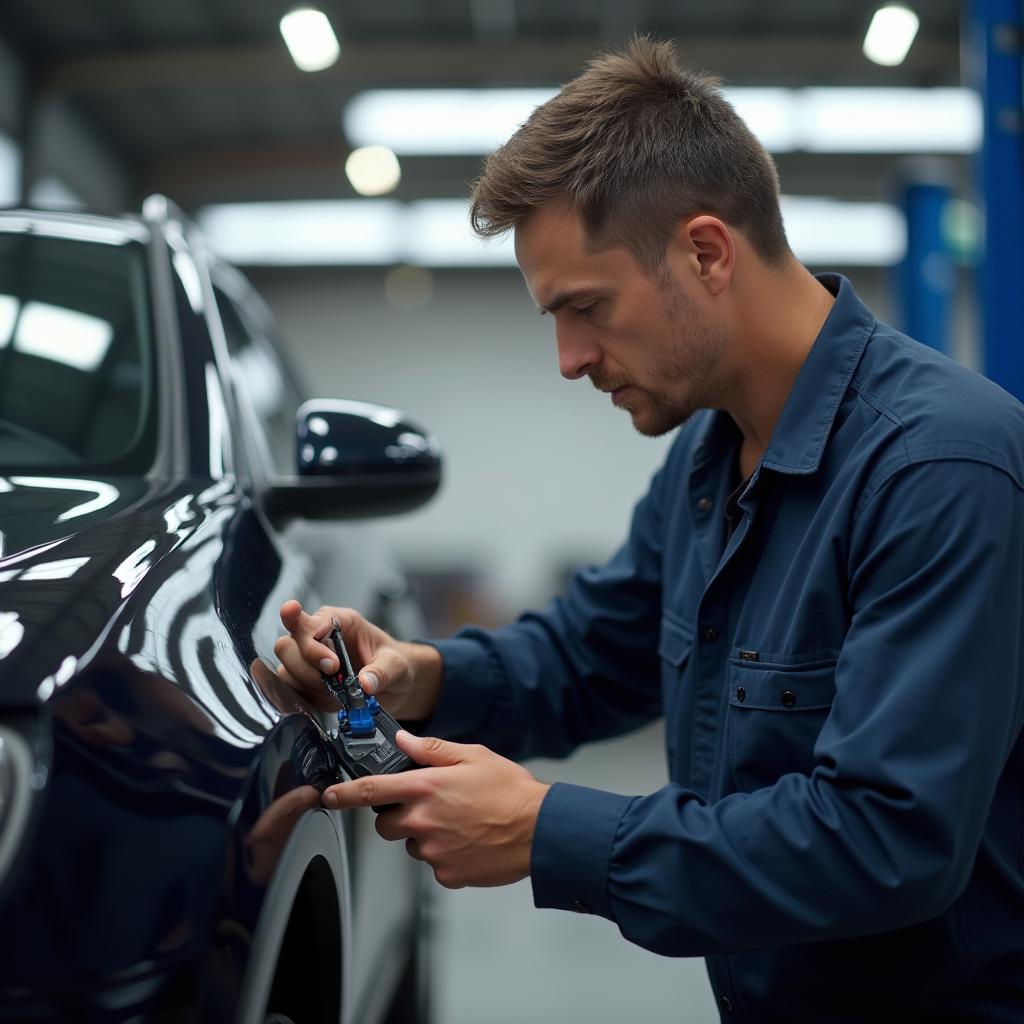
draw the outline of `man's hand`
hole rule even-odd
[[[287,633],[275,642],[274,651],[281,663],[277,674],[301,694],[313,706],[326,711],[337,710],[338,704],[322,684],[321,672],[331,673],[339,671],[338,657],[325,640],[330,631],[332,617],[338,621],[350,657],[364,692],[378,696],[383,706],[395,717],[410,719],[427,719],[434,713],[440,690],[442,669],[440,653],[428,645],[399,642],[350,608],[322,607],[312,614],[305,612],[297,600],[289,600],[281,606],[280,616]]]
[[[532,840],[540,806],[549,786],[536,780],[527,770],[483,747],[418,737],[401,730],[397,737],[398,746],[418,764],[431,766],[391,775],[371,776],[329,787],[321,797],[329,809],[397,804],[377,814],[376,830],[385,840],[404,840],[410,856],[429,863],[438,882],[447,888],[505,885],[529,875]]]

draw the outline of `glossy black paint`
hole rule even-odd
[[[172,211],[164,210],[146,226],[158,356],[159,442],[154,464],[147,477],[58,478],[15,474],[0,478],[0,609],[6,624],[0,658],[0,722],[29,735],[37,758],[30,819],[15,866],[0,883],[0,1019],[24,1021],[231,1021],[267,892],[295,824],[318,805],[324,779],[315,716],[269,669],[280,601],[291,596],[315,607],[325,591],[371,613],[371,603],[395,599],[394,571],[337,542],[331,549],[345,570],[330,580],[321,577],[332,566],[292,531],[280,533],[270,523],[266,502],[272,484],[247,443],[234,380],[218,337],[206,264]],[[344,893],[367,949],[344,981],[346,1014],[359,1017],[374,983],[366,962],[400,948],[413,922],[413,876],[406,858],[392,858],[382,843],[374,865],[358,845],[367,822],[333,811],[358,891]],[[366,914],[365,893],[386,879],[389,902]],[[40,231],[60,221],[52,217],[39,219]]]

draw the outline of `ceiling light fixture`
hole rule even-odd
[[[392,150],[385,146],[371,145],[352,150],[345,163],[345,173],[354,190],[363,196],[380,196],[393,191],[397,186],[401,177],[401,169],[397,158]]]
[[[293,61],[300,70],[310,72],[323,70],[336,62],[340,53],[340,46],[328,18],[322,11],[309,7],[302,7],[291,11],[280,19],[279,28]]]
[[[974,152],[980,144],[982,116],[978,93],[966,88],[855,87],[781,88],[734,87],[722,91],[768,151],[948,153]],[[385,145],[398,155],[483,155],[504,142],[539,104],[556,94],[554,89],[391,89],[366,91],[351,99],[341,117],[346,136],[353,145]]]
[[[884,66],[896,66],[903,62],[918,31],[919,20],[916,14],[906,6],[893,4],[877,9],[867,31],[863,44],[863,52],[871,61]]]
[[[353,200],[240,203],[209,206],[198,213],[199,224],[215,252],[233,262],[246,265],[407,265],[425,267],[516,266],[512,236],[481,240],[472,233],[465,199],[427,199],[403,203],[390,199]],[[826,266],[886,266],[899,262],[905,249],[905,228],[899,208],[884,203],[852,202],[805,196],[784,196],[781,202],[787,237],[797,257],[807,263]]]

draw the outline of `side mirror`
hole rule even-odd
[[[297,477],[275,481],[264,494],[264,507],[269,517],[278,522],[292,518],[321,519],[354,519],[399,513],[420,507],[435,494],[441,482],[442,459],[437,439],[407,419],[403,412],[382,406],[350,400],[314,399],[303,404],[297,412]]]

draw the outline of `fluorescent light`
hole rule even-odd
[[[340,46],[328,18],[323,12],[313,8],[303,7],[294,10],[282,17],[279,24],[280,30],[293,61],[300,70],[308,72],[320,71],[335,63],[340,53]]]
[[[802,147],[811,152],[863,152],[922,153],[973,152],[980,146],[982,129],[981,107],[977,94],[970,90],[955,88],[914,89],[892,88],[822,88],[803,90],[801,113]]]
[[[467,204],[463,199],[421,200],[403,204],[390,200],[359,200],[241,204],[208,207],[199,213],[199,222],[214,250],[238,264],[277,265],[409,265],[425,267],[515,266],[512,235],[484,241],[474,236],[469,225]],[[787,234],[796,256],[807,264],[891,266],[901,258],[905,248],[905,227],[899,209],[883,203],[847,202],[811,197],[782,197],[782,210]]]
[[[795,90],[783,88],[742,87],[728,90],[724,93],[736,111],[759,140],[771,152],[784,152],[801,148],[799,108],[799,95]]]
[[[400,205],[392,200],[336,200],[223,204],[206,207],[199,216],[199,223],[216,251],[231,262],[266,265],[328,265],[347,264],[368,265],[391,264],[400,242],[402,218]]]
[[[838,266],[847,265],[890,266],[900,261],[906,249],[906,234],[904,217],[898,207],[883,203],[842,201],[813,197],[783,196],[781,202],[784,225],[790,246],[798,259],[805,264]]]
[[[863,44],[863,52],[869,59],[878,64],[886,66],[896,66],[903,62],[916,35],[919,25],[919,19],[913,11],[902,5],[893,4],[876,10],[868,29]]]
[[[343,114],[343,125],[347,138],[355,145],[383,144],[397,154],[474,155],[491,151],[507,139],[529,116],[533,109],[556,94],[556,88],[542,89],[400,89],[372,90],[359,94],[348,103]]]
[[[982,115],[980,102],[974,90],[956,88],[764,88],[742,87],[723,90],[725,96],[771,153],[805,150],[820,152],[973,152],[980,146]],[[385,145],[398,155],[480,155],[491,151],[509,138],[537,106],[556,94],[554,89],[391,89],[367,91],[353,98],[342,113],[343,129],[352,145]]]
[[[454,266],[515,265],[512,234],[496,239],[481,239],[471,231],[467,202],[461,199],[418,200],[407,205],[405,212],[405,225],[402,232],[401,262],[427,266]]]
[[[401,177],[400,165],[393,151],[383,145],[370,145],[353,150],[346,161],[345,172],[354,189],[363,196],[379,196],[393,191],[397,186]]]

